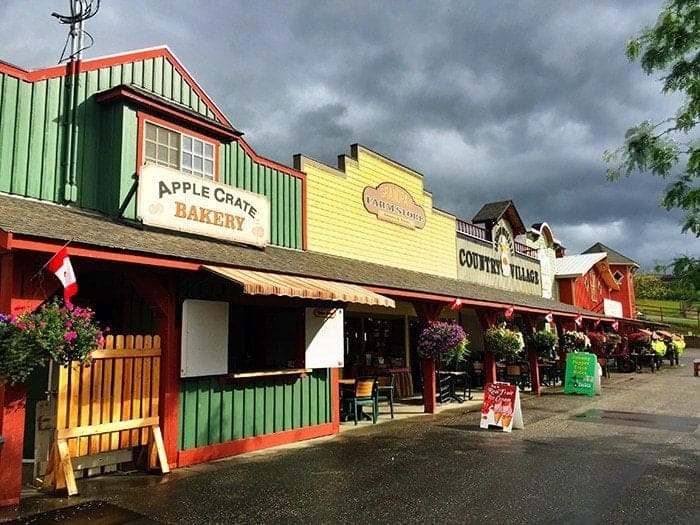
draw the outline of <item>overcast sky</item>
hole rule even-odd
[[[680,213],[663,210],[658,203],[667,182],[644,174],[616,183],[605,182],[601,152],[618,147],[627,128],[646,119],[658,120],[674,113],[681,99],[660,94],[659,78],[644,75],[638,63],[629,63],[624,54],[625,43],[645,25],[654,25],[662,3],[658,0],[602,1],[515,1],[477,0],[457,2],[401,1],[263,1],[103,0],[99,13],[84,25],[95,41],[84,59],[166,44],[259,154],[290,166],[295,152],[332,164],[356,142],[424,174],[426,189],[433,193],[435,206],[469,221],[484,203],[512,199],[526,225],[546,221],[571,256],[599,241],[637,261],[645,270],[680,255],[700,256],[700,242],[694,235],[680,234]],[[69,29],[50,15],[69,12],[69,0],[1,0],[0,5],[0,59],[28,70],[54,65],[59,58]]]

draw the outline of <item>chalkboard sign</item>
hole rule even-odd
[[[577,353],[568,353],[566,359],[564,394],[582,394],[591,396],[595,396],[597,368],[598,366],[596,354],[581,352]]]

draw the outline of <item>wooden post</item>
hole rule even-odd
[[[127,276],[143,299],[154,309],[157,321],[157,329],[161,339],[161,357],[159,411],[165,453],[171,463],[170,467],[177,467],[179,402],[180,368],[180,353],[179,332],[175,323],[176,311],[176,292],[173,278],[145,271],[130,271]]]
[[[424,407],[424,413],[435,413],[437,389],[436,384],[436,365],[435,358],[427,358],[422,360],[423,375],[424,381],[423,391]]]
[[[0,386],[0,433],[3,437],[4,444],[0,453],[0,507],[18,505],[20,498],[22,475],[22,463],[26,402],[26,387],[22,385],[11,386],[7,384]],[[44,283],[44,288],[40,289],[38,284],[30,278],[36,261],[32,258],[11,252],[0,255],[0,312],[11,314],[18,314],[24,311],[36,309],[43,301],[44,294],[51,294],[57,287],[57,280]]]
[[[0,507],[19,505],[22,480],[22,458],[24,438],[24,429],[26,405],[26,387],[22,385],[12,385],[6,384],[0,387],[0,398],[2,402],[0,406],[0,434],[4,439],[4,443],[0,452]]]
[[[538,396],[541,395],[541,384],[539,372],[538,361],[538,355],[536,351],[532,350],[528,350],[528,359],[530,370],[532,389]]]
[[[485,358],[484,368],[485,376],[485,383],[494,382],[497,380],[496,360],[494,354],[490,350],[485,350],[484,354]]]
[[[423,389],[424,413],[435,413],[437,388],[436,385],[436,369],[435,358],[430,359],[423,359],[422,365],[423,379]],[[421,301],[417,300],[412,302],[422,328],[426,326],[431,322],[439,320],[444,304],[439,302]]]
[[[530,378],[533,392],[535,392],[539,397],[541,394],[541,379],[539,374],[538,361],[538,355],[536,351],[528,348],[527,353],[530,370]],[[528,331],[528,337],[526,337],[526,349],[531,335],[534,334],[537,329],[537,316],[532,314],[525,314],[523,317],[527,325]]]
[[[484,366],[485,382],[495,382],[497,379],[496,360],[492,351],[485,347],[484,352],[484,357],[485,361]],[[497,312],[490,310],[479,308],[476,312],[482,328],[484,332],[488,329],[496,325],[497,321]]]

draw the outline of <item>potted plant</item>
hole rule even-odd
[[[590,348],[591,344],[587,335],[583,332],[571,330],[572,331],[565,331],[563,335],[563,348],[564,352],[583,352]]]
[[[468,341],[467,334],[460,325],[441,321],[432,322],[421,331],[418,341],[417,350],[420,357],[425,358],[433,358],[446,363],[458,363],[464,361],[469,354]]]
[[[33,312],[26,312],[16,316],[0,315],[0,378],[12,385],[25,382],[26,378],[37,368],[45,366],[48,361],[52,360],[63,367],[75,361],[87,364],[90,360],[90,352],[103,343],[102,331],[94,321],[94,312],[90,309],[62,303],[55,299],[43,304]]]
[[[661,339],[653,339],[650,346],[652,351],[659,357],[665,356],[667,349],[666,343]]]
[[[540,357],[547,359],[552,358],[557,346],[558,338],[554,332],[546,329],[542,329],[534,332],[530,338],[530,344],[533,350],[535,350]]]
[[[679,357],[683,354],[686,344],[682,336],[674,335],[671,342],[672,347],[676,353],[677,357]]]
[[[643,332],[634,332],[627,335],[629,347],[632,353],[637,354],[648,354],[652,352],[651,347],[651,335],[647,333]]]
[[[524,349],[524,343],[521,332],[509,329],[503,326],[495,326],[487,329],[484,335],[485,347],[489,350],[498,358],[509,360],[513,360],[520,357]]]
[[[608,354],[612,354],[616,351],[618,346],[622,340],[621,336],[615,333],[606,333],[606,349]]]

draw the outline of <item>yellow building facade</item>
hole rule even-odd
[[[433,208],[431,194],[424,189],[422,175],[373,151],[356,144],[351,146],[350,155],[340,155],[337,169],[302,155],[294,156],[295,167],[307,174],[307,250],[314,251],[420,272],[454,278],[457,273],[455,219],[453,215]]]

